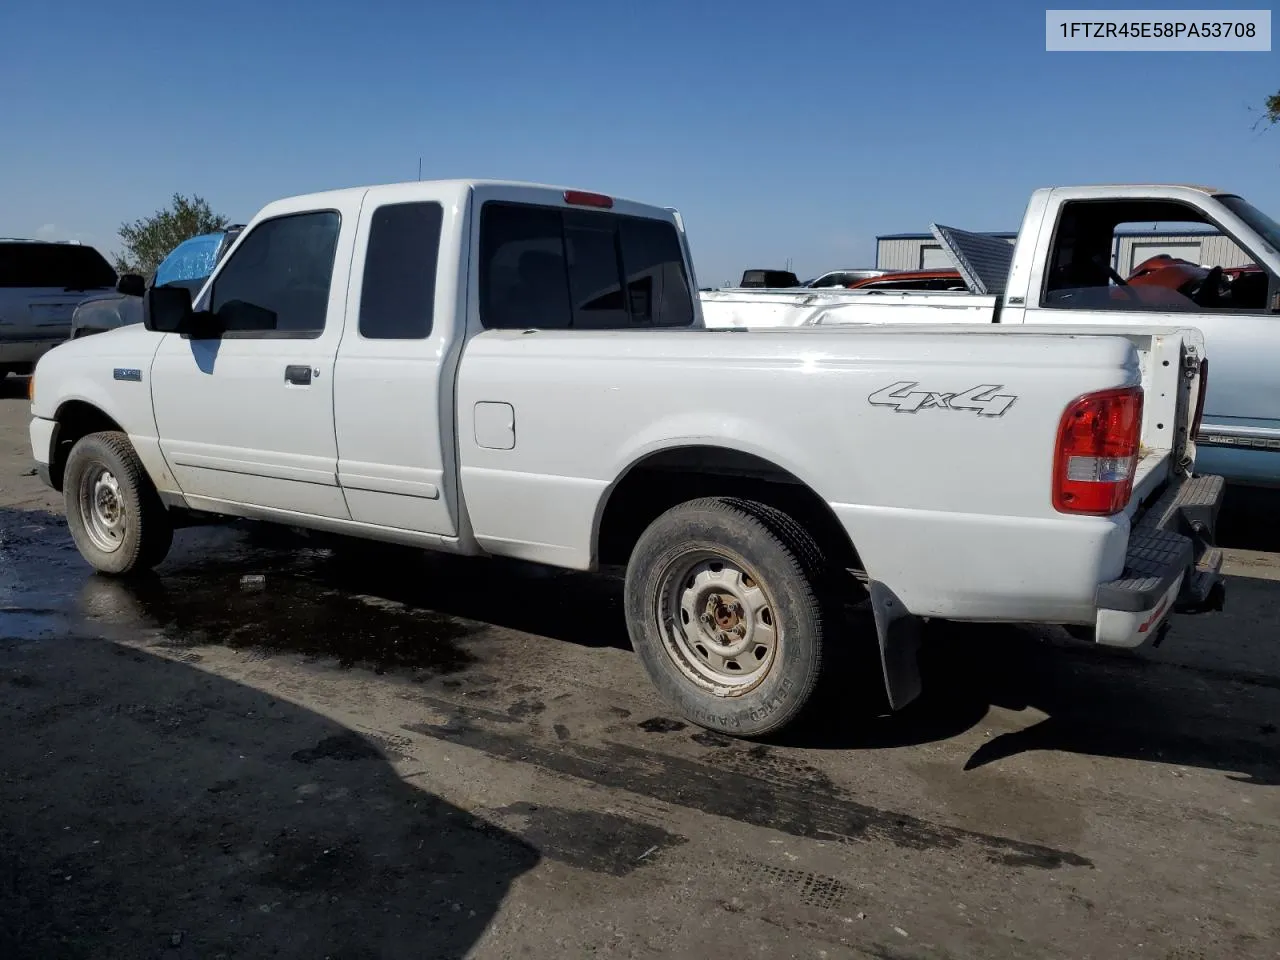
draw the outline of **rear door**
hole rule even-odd
[[[348,273],[363,192],[334,193],[331,207],[290,210],[285,204],[254,225],[218,270],[196,307],[208,306],[227,328],[220,338],[195,340],[169,333],[162,342],[151,369],[153,403],[162,451],[186,496],[291,514],[347,519],[349,515],[337,478],[337,447],[333,419],[334,363],[343,328]]]
[[[465,317],[465,284],[459,284],[460,266],[466,259],[460,245],[466,208],[465,191],[452,184],[417,183],[370,191],[362,211],[347,298],[349,320],[339,350],[334,379],[334,406],[338,451],[337,472],[353,521],[452,538],[457,532],[453,374],[461,338],[455,318]]]

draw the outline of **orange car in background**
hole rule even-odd
[[[951,290],[966,291],[967,287],[959,272],[953,269],[922,269],[917,270],[886,273],[879,276],[865,278],[850,284],[846,284],[846,289],[869,290]]]
[[[1126,279],[1125,285],[1140,288],[1153,288],[1134,292],[1153,306],[1164,304],[1173,307],[1190,301],[1201,304],[1228,297],[1237,303],[1258,298],[1251,295],[1255,276],[1265,278],[1260,268],[1254,264],[1220,269],[1220,279],[1213,289],[1201,289],[1213,270],[1189,261],[1162,254],[1150,258],[1139,264]],[[959,272],[953,269],[922,269],[890,272],[844,284],[846,289],[867,290],[942,290],[965,291],[967,287]],[[1265,289],[1260,289],[1260,295],[1265,297]]]
[[[1173,293],[1200,306],[1224,306],[1228,304],[1243,309],[1260,309],[1265,305],[1266,291],[1266,276],[1256,264],[1231,267],[1207,267],[1162,253],[1140,263],[1125,280],[1127,286],[1139,288],[1159,288]]]

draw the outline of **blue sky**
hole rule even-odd
[[[420,155],[426,177],[501,177],[575,185],[682,209],[701,284],[721,284],[748,267],[779,266],[790,257],[800,275],[873,262],[875,234],[926,229],[933,220],[974,229],[1016,229],[1029,191],[1040,185],[1147,180],[1213,183],[1243,194],[1272,215],[1280,214],[1280,127],[1261,134],[1250,129],[1264,96],[1280,88],[1278,54],[1045,53],[1043,6],[1025,4],[759,2],[714,5],[660,0],[640,4],[478,2],[447,4],[341,0],[168,3],[5,0],[0,18],[0,234],[77,239],[114,250],[118,224],[161,208],[174,191],[202,194],[218,211],[242,221],[276,197],[341,186],[415,178]]]

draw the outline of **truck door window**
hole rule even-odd
[[[482,207],[480,237],[480,315],[486,328],[622,329],[638,326],[687,326],[693,324],[693,303],[678,235],[673,224],[660,220],[520,204],[489,202]]]
[[[366,253],[358,325],[359,335],[371,339],[423,339],[431,333],[440,235],[443,218],[443,207],[435,201],[382,205],[373,213]]]
[[[1051,249],[1042,306],[1059,308],[1177,312],[1258,312],[1265,309],[1268,277],[1246,252],[1195,209],[1179,202],[1146,200],[1090,201],[1064,203]]]
[[[331,279],[341,217],[336,211],[318,211],[279,217],[259,224],[244,239],[214,281],[209,307],[219,319],[226,336],[289,337],[313,338],[320,336],[325,327]]]

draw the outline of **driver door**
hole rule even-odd
[[[334,415],[333,370],[344,321],[347,281],[362,193],[338,194],[332,209],[284,210],[255,224],[218,269],[196,306],[211,309],[224,332],[216,338],[195,340],[174,333],[165,336],[150,372],[161,451],[189,503],[246,515],[263,513],[350,519],[338,479]]]

